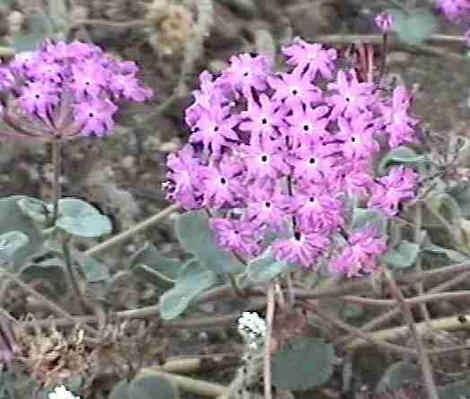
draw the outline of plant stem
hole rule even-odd
[[[272,387],[271,364],[272,335],[275,310],[275,299],[274,284],[272,281],[268,286],[266,297],[267,304],[266,317],[266,324],[267,326],[265,339],[264,358],[263,364],[264,386],[264,399],[272,399]]]
[[[136,235],[148,229],[172,213],[179,209],[179,205],[171,205],[158,213],[122,232],[95,246],[89,249],[85,253],[85,255],[90,256],[94,256],[107,250],[130,239]]]
[[[62,248],[68,276],[70,284],[72,288],[74,295],[77,300],[82,312],[85,313],[88,307],[86,299],[85,299],[77,281],[76,276],[73,269],[73,264],[70,251],[69,245],[70,237],[66,237],[62,242]]]
[[[53,176],[53,215],[52,224],[54,224],[58,216],[58,212],[59,200],[61,196],[61,185],[60,181],[61,171],[61,165],[62,161],[61,156],[61,142],[60,138],[55,138],[52,142],[52,154]]]
[[[427,393],[429,399],[439,399],[439,396],[433,375],[432,368],[425,346],[416,327],[410,305],[405,300],[391,272],[385,269],[385,275],[397,302],[402,309],[406,321],[417,348],[419,363],[420,364]]]

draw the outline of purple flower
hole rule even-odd
[[[305,72],[311,79],[315,79],[319,75],[325,79],[332,79],[334,70],[336,69],[335,62],[337,57],[337,53],[335,49],[329,49],[325,48],[320,44],[310,44],[298,38],[295,39],[293,44],[283,49],[283,53],[287,58],[287,62],[300,70]]]
[[[246,178],[247,182],[254,180],[258,182],[265,182],[269,180],[273,181],[278,178],[284,175],[288,175],[290,171],[289,165],[286,163],[284,154],[278,150],[280,144],[275,141],[267,140],[266,141],[250,143],[250,145],[242,147],[241,155],[245,162],[246,166]]]
[[[59,97],[55,88],[47,83],[40,81],[35,82],[29,82],[26,86],[22,86],[21,93],[18,100],[23,110],[27,113],[40,115],[41,118],[46,118],[46,113],[59,103]]]
[[[210,226],[215,232],[217,243],[222,247],[243,255],[254,256],[258,255],[260,252],[260,247],[257,243],[257,238],[259,241],[259,236],[257,237],[254,228],[248,223],[238,220],[231,220],[220,218],[215,218],[210,221]]]
[[[117,111],[117,106],[109,100],[90,99],[79,103],[75,106],[75,112],[74,119],[80,130],[82,135],[94,135],[101,137],[111,131],[114,126],[113,116]]]
[[[248,107],[247,111],[241,113],[241,117],[245,120],[239,124],[240,130],[251,133],[251,142],[259,143],[261,141],[277,136],[278,128],[285,124],[284,119],[286,112],[285,108],[281,107],[279,103],[270,99],[266,94],[261,94],[259,98],[259,103],[253,100],[248,100]]]
[[[199,198],[202,194],[200,190],[202,182],[200,174],[201,166],[191,145],[185,145],[178,153],[168,155],[167,164],[169,171],[168,176],[169,184],[167,184],[167,190],[169,199],[178,202],[186,209],[194,209],[200,207],[200,202]]]
[[[293,237],[276,241],[273,245],[272,248],[274,255],[277,260],[284,261],[293,264],[301,265],[307,268],[314,267],[315,262],[324,252],[330,243],[329,239],[322,234],[314,233],[306,233],[296,232]]]
[[[201,175],[203,183],[203,206],[211,208],[221,208],[227,205],[236,203],[239,198],[243,197],[244,193],[243,187],[240,180],[241,167],[236,163],[232,162],[228,159],[223,159],[218,166],[208,166],[201,170]]]
[[[69,44],[62,42],[55,43],[46,42],[37,51],[17,54],[9,63],[0,68],[0,91],[4,92],[13,100],[8,102],[7,108],[19,103],[23,112],[19,120],[12,124],[12,119],[6,118],[5,122],[17,134],[35,137],[46,140],[59,136],[70,138],[76,136],[93,134],[99,136],[103,136],[109,133],[114,125],[113,119],[119,105],[126,100],[141,102],[151,97],[151,90],[141,85],[136,76],[138,69],[134,62],[118,62],[95,45],[75,42]],[[15,114],[15,109],[4,114]],[[32,126],[40,127],[32,130]],[[21,125],[25,128],[16,128]]]
[[[255,186],[250,190],[248,192],[248,203],[246,215],[247,219],[258,225],[267,225],[271,227],[276,231],[281,231],[285,226],[288,216],[286,210],[288,203],[290,197],[280,192],[280,190],[271,190]]]
[[[378,269],[378,256],[384,254],[387,248],[385,241],[379,236],[375,230],[371,229],[367,229],[355,232],[349,237],[348,244],[342,251],[339,257],[332,261],[330,265],[330,270],[335,273],[339,273],[348,277],[355,277],[374,272]]]
[[[390,168],[388,175],[377,179],[377,180],[372,189],[372,195],[369,201],[368,206],[379,210],[389,217],[397,214],[399,210],[399,205],[405,201],[408,201],[416,197],[416,189],[418,181],[418,174],[411,169],[402,166],[397,166]]]
[[[373,123],[369,114],[364,113],[359,116],[348,121],[341,117],[338,120],[339,131],[336,137],[341,141],[340,150],[346,159],[363,159],[368,158],[379,150],[379,143],[374,139],[375,131]]]
[[[206,151],[211,151],[215,156],[219,156],[223,147],[227,147],[230,146],[230,141],[238,141],[238,136],[234,129],[240,119],[238,117],[230,115],[229,109],[215,106],[209,110],[204,111],[196,124],[196,129],[192,135],[190,141],[193,143],[202,143]]]
[[[348,72],[339,71],[336,82],[328,84],[329,89],[334,92],[330,99],[330,103],[333,107],[332,116],[335,119],[340,116],[344,116],[350,118],[354,118],[360,113],[368,111],[375,100],[373,93],[374,87],[373,83],[359,82],[355,70],[351,70]]]
[[[332,135],[327,128],[330,121],[326,115],[329,113],[329,108],[323,105],[315,108],[299,106],[292,106],[292,115],[287,117],[286,120],[290,126],[285,131],[290,140],[292,147],[295,148],[301,145],[310,146],[314,146],[326,141]]]
[[[389,32],[392,28],[394,24],[394,19],[392,15],[390,13],[386,12],[380,12],[375,18],[375,22],[377,27],[384,33],[385,33]]]
[[[218,76],[205,72],[201,74],[199,87],[193,92],[194,102],[186,110],[186,121],[191,130],[190,142],[194,145],[169,158],[168,189],[169,196],[187,208],[209,208],[217,213],[212,219],[218,244],[229,250],[242,253],[249,258],[270,249],[278,260],[310,267],[338,252],[338,234],[350,230],[349,208],[358,200],[391,215],[397,210],[399,204],[414,197],[418,181],[416,173],[399,167],[390,169],[389,175],[377,178],[374,173],[380,155],[390,151],[391,146],[410,141],[416,134],[416,121],[409,116],[411,104],[410,96],[404,88],[397,88],[392,94],[372,82],[365,83],[359,80],[354,70],[344,71],[336,69],[336,51],[298,39],[283,51],[291,68],[279,74],[265,57],[245,54],[231,58],[229,67]],[[334,269],[350,276],[375,270],[377,253],[382,251],[385,241],[368,232],[351,236],[349,245],[334,263]],[[347,60],[340,59],[337,64],[345,66]],[[331,84],[325,79],[335,79]]]
[[[282,102],[288,106],[295,106],[302,105],[309,107],[314,103],[320,102],[322,94],[320,89],[312,83],[310,76],[307,74],[302,74],[301,68],[295,68],[292,72],[280,74],[274,77],[269,77],[268,82],[270,86],[274,91],[273,100]]]
[[[389,144],[391,148],[394,148],[401,145],[413,143],[417,141],[415,129],[418,122],[408,115],[411,104],[411,97],[406,88],[402,86],[399,86],[394,89],[391,105],[381,105],[381,109],[385,126],[385,130],[389,135]]]
[[[464,18],[469,17],[470,13],[470,1],[466,0],[436,0],[439,10],[450,20],[455,22]]]
[[[230,66],[225,72],[223,78],[223,82],[231,86],[235,90],[239,91],[247,98],[251,98],[251,90],[262,91],[267,90],[267,77],[268,77],[272,67],[272,61],[267,57],[259,55],[257,56],[253,56],[249,54],[241,54],[238,56],[232,56],[230,59]]]

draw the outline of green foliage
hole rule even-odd
[[[404,361],[400,361],[393,364],[385,371],[377,386],[376,390],[378,393],[382,393],[390,391],[394,391],[404,387],[411,383],[416,383],[420,378],[420,374],[416,366],[412,363]]]
[[[462,216],[466,218],[470,218],[470,183],[466,182],[457,185],[449,189],[449,195],[455,200],[459,207],[461,212]]]
[[[29,16],[26,21],[26,32],[19,32],[13,36],[12,47],[18,52],[33,51],[43,42],[47,39],[52,37],[54,32],[54,26],[52,21],[49,16],[42,12],[38,12]]]
[[[458,381],[447,385],[443,387],[439,388],[439,393],[440,399],[470,399],[470,381]]]
[[[158,286],[165,288],[173,286],[177,278],[182,265],[181,261],[162,256],[155,246],[147,242],[132,258],[130,264],[130,268],[133,274],[144,281],[153,283]]]
[[[237,273],[243,271],[243,265],[233,255],[217,246],[213,233],[208,224],[208,218],[204,211],[191,211],[178,216],[175,227],[176,233],[181,244],[185,250],[191,253],[205,266],[217,274]]]
[[[217,282],[216,274],[206,268],[196,260],[189,260],[183,267],[177,279],[174,287],[164,293],[160,298],[160,309],[161,317],[166,320],[173,319],[181,314],[187,309],[191,302],[207,289],[213,286]]]
[[[407,164],[415,164],[424,162],[426,160],[426,156],[422,155],[418,155],[414,150],[408,147],[404,146],[400,146],[391,150],[391,151],[382,158],[378,166],[378,170],[380,174],[385,174],[387,168],[394,165]]]
[[[274,259],[270,249],[268,249],[261,255],[248,263],[245,273],[240,276],[240,282],[242,285],[257,284],[268,282],[277,276],[289,270],[288,264]]]
[[[379,212],[372,209],[356,208],[353,211],[351,226],[351,230],[357,230],[362,229],[367,227],[376,229],[384,235],[386,233],[387,225],[387,221],[385,217]]]
[[[19,200],[26,197],[17,196],[0,199],[0,234],[7,233],[13,231],[25,234],[28,238],[28,242],[20,248],[16,250],[13,262],[13,267],[16,269],[20,267],[32,256],[40,250],[43,244],[43,236],[33,221],[23,214],[17,205]]]
[[[430,12],[423,9],[417,9],[406,12],[396,9],[387,11],[394,17],[394,30],[400,40],[409,45],[417,45],[423,43],[430,35],[434,33],[437,27],[437,18]]]
[[[69,198],[59,200],[59,216],[56,222],[56,226],[68,233],[74,236],[92,238],[96,238],[111,233],[112,229],[112,226],[109,218],[103,215],[95,208],[86,202],[79,199]]]
[[[129,383],[125,380],[121,381],[113,388],[109,398],[112,399],[179,399],[180,395],[177,386],[170,381],[162,377],[155,375],[147,375],[142,377],[138,377]]]
[[[29,197],[25,197],[18,200],[18,205],[21,210],[26,216],[39,223],[46,223],[50,213],[48,209],[48,203],[38,199]]]
[[[110,276],[109,271],[106,265],[102,263],[80,251],[76,250],[72,248],[71,251],[72,256],[76,261],[80,268],[80,269],[88,283],[94,283],[105,282],[109,280]]]
[[[9,263],[13,261],[18,250],[28,244],[29,240],[27,235],[22,232],[16,231],[0,234],[0,265]]]
[[[403,240],[394,247],[389,249],[383,258],[386,263],[393,268],[406,268],[412,266],[415,262],[419,253],[420,248],[418,244],[404,240]]]
[[[277,388],[296,391],[311,389],[321,386],[329,380],[332,374],[335,357],[334,349],[332,345],[328,344],[317,338],[301,337],[292,340],[284,347],[272,356],[272,379],[273,383]]]

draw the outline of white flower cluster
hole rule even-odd
[[[258,347],[258,345],[264,338],[267,328],[265,320],[259,316],[256,312],[244,312],[238,320],[238,330],[245,340],[249,346],[254,348]]]
[[[67,390],[67,388],[63,386],[59,386],[55,388],[53,392],[52,392],[48,395],[48,399],[81,399],[77,396],[73,395],[73,393]]]

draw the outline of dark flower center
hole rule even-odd
[[[309,125],[305,124],[304,126],[303,124],[303,129],[304,131],[308,131],[309,129]]]
[[[294,235],[295,240],[300,241],[301,239],[301,233],[299,232],[295,232]]]
[[[88,116],[91,118],[95,117],[94,116],[94,113],[93,112],[89,112]]]
[[[350,137],[352,138],[350,139],[352,143],[355,143],[356,142],[356,138],[353,136],[354,137]]]
[[[266,118],[263,118],[261,122],[262,122],[262,124],[266,125],[268,122]]]
[[[217,127],[216,125],[213,130],[215,131],[213,132],[217,132],[219,129],[218,125]]]
[[[315,200],[315,198],[314,197],[310,197],[309,200],[310,202],[314,202]]]
[[[269,201],[265,203],[265,207],[268,208],[272,207],[271,206],[271,204]]]
[[[267,162],[268,160],[268,156],[266,155],[262,155],[261,160],[263,162]]]
[[[293,89],[291,93],[292,93],[292,95],[296,96],[298,94],[298,90],[297,89]]]
[[[227,181],[223,176],[220,180],[220,182],[223,186],[224,185],[228,182]]]
[[[315,164],[316,161],[314,157],[312,157],[309,159],[309,163],[311,164]]]

